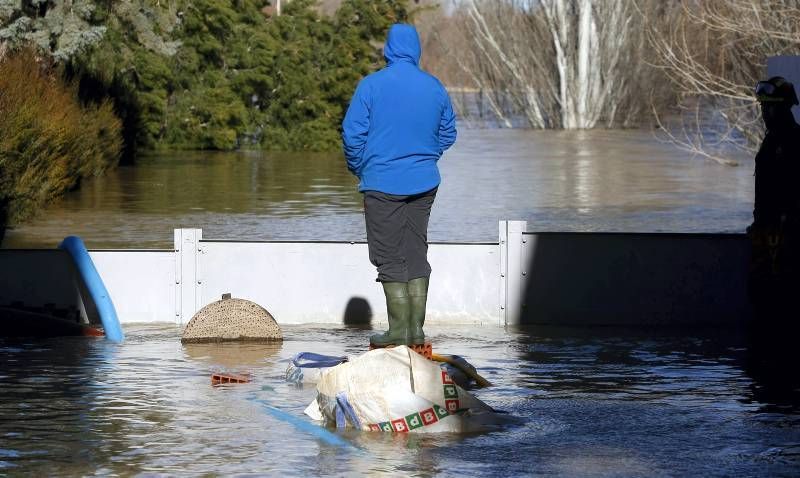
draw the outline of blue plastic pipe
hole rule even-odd
[[[124,342],[124,334],[111,298],[82,241],[78,236],[68,236],[60,243],[59,248],[69,253],[97,309],[107,339],[116,343]]]
[[[322,427],[308,422],[292,415],[275,407],[265,400],[251,397],[250,400],[262,406],[264,411],[273,417],[279,420],[289,424],[297,430],[311,435],[331,446],[335,446],[354,451],[358,451],[359,449],[346,440]]]

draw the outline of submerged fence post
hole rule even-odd
[[[521,315],[522,296],[524,292],[523,235],[527,227],[527,221],[500,221],[499,228],[500,236],[499,240],[500,250],[500,317],[501,325],[514,325],[519,324]]]
[[[175,318],[176,323],[181,324],[188,322],[198,309],[200,289],[198,269],[199,249],[199,244],[202,238],[202,229],[174,229],[174,248],[176,260],[175,285],[176,283]]]

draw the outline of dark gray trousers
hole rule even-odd
[[[434,188],[430,191],[415,195],[394,195],[373,191],[364,191],[364,208],[370,262],[378,268],[377,282],[407,282],[413,279],[430,276],[431,268],[427,260],[427,231],[430,212],[438,189]]]

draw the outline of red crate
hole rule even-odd
[[[212,374],[211,379],[211,384],[214,385],[228,384],[243,383],[249,383],[251,380],[251,375],[248,373],[237,374],[217,372]]]

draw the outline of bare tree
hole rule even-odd
[[[641,58],[644,31],[632,25],[638,14],[631,0],[466,0],[457,12],[463,19],[463,41],[466,46],[456,58],[478,87],[488,93],[490,106],[508,127],[511,123],[510,115],[521,114],[533,128],[592,128],[596,126],[631,126],[639,119],[650,82],[644,80],[647,68]],[[509,98],[513,109],[504,106]]]
[[[670,21],[655,25],[648,21],[647,41],[656,53],[654,63],[671,81],[679,93],[680,121],[671,124],[663,120],[656,110],[656,118],[672,142],[696,153],[726,164],[736,164],[725,157],[732,148],[753,154],[763,133],[757,104],[752,93],[753,85],[766,74],[765,62],[769,56],[784,54],[796,54],[800,45],[800,0],[678,0],[677,7],[669,13]]]

